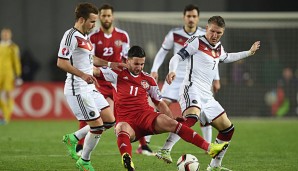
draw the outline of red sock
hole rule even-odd
[[[197,121],[197,119],[192,117],[188,117],[187,119],[186,117],[186,120],[179,123],[181,123],[186,126],[188,127],[192,127],[194,124],[195,126],[195,124]]]
[[[132,155],[132,148],[130,140],[130,137],[128,133],[124,131],[120,131],[117,136],[117,142],[118,148],[120,152],[121,156],[125,153],[128,153],[131,157]]]
[[[146,146],[147,144],[145,138],[146,137],[141,137],[139,140],[140,145],[142,146]]]
[[[79,127],[80,129],[86,126],[88,124],[84,121],[79,121]],[[78,145],[83,145],[84,143],[84,139],[86,138],[82,138],[82,139],[78,141]]]
[[[194,131],[188,127],[180,123],[177,124],[174,134],[175,133],[181,137],[182,139],[199,147],[205,150],[206,151],[208,150],[209,144],[208,142],[204,140],[201,136]]]

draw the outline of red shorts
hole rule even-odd
[[[98,90],[105,98],[109,98],[108,97],[112,99],[113,101],[113,98],[114,100],[113,95],[115,91],[114,87],[111,85],[100,85],[100,88],[99,86]]]
[[[117,123],[120,122],[127,122],[132,128],[135,132],[136,137],[134,141],[135,141],[147,135],[157,134],[156,133],[154,127],[154,123],[159,113],[158,113],[154,111],[137,111],[137,113],[133,113],[135,117],[118,117]],[[134,119],[131,119],[132,118]]]

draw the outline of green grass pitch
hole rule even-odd
[[[234,136],[228,151],[223,161],[224,166],[235,171],[289,171],[298,170],[298,119],[246,119],[232,118],[235,128]],[[61,140],[64,134],[72,132],[77,129],[78,125],[76,121],[14,121],[9,124],[0,126],[0,170],[3,171],[70,171],[77,170],[75,166],[75,161],[68,156],[64,145]],[[92,161],[93,165],[97,171],[119,171],[123,170],[121,162],[121,158],[116,144],[116,140],[113,128],[104,133],[97,147],[92,154]],[[155,157],[149,157],[136,154],[135,151],[138,144],[133,142],[133,160],[137,171],[176,171],[176,164],[167,164]],[[175,163],[183,153],[189,153],[195,155],[199,160],[201,166],[201,170],[205,170],[210,161],[210,157],[204,153],[204,151],[194,146],[180,140],[173,149],[172,156]],[[162,134],[152,136],[150,147],[154,150],[159,149],[163,144],[168,134]],[[194,129],[201,133],[199,127],[195,125]],[[213,129],[213,138],[216,138],[216,131]]]

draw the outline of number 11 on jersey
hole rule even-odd
[[[138,87],[130,86],[130,95],[132,95],[136,96],[138,91]]]

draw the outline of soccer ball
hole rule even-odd
[[[177,161],[177,170],[180,171],[199,171],[200,165],[198,160],[194,155],[190,154],[185,154],[181,156]]]

